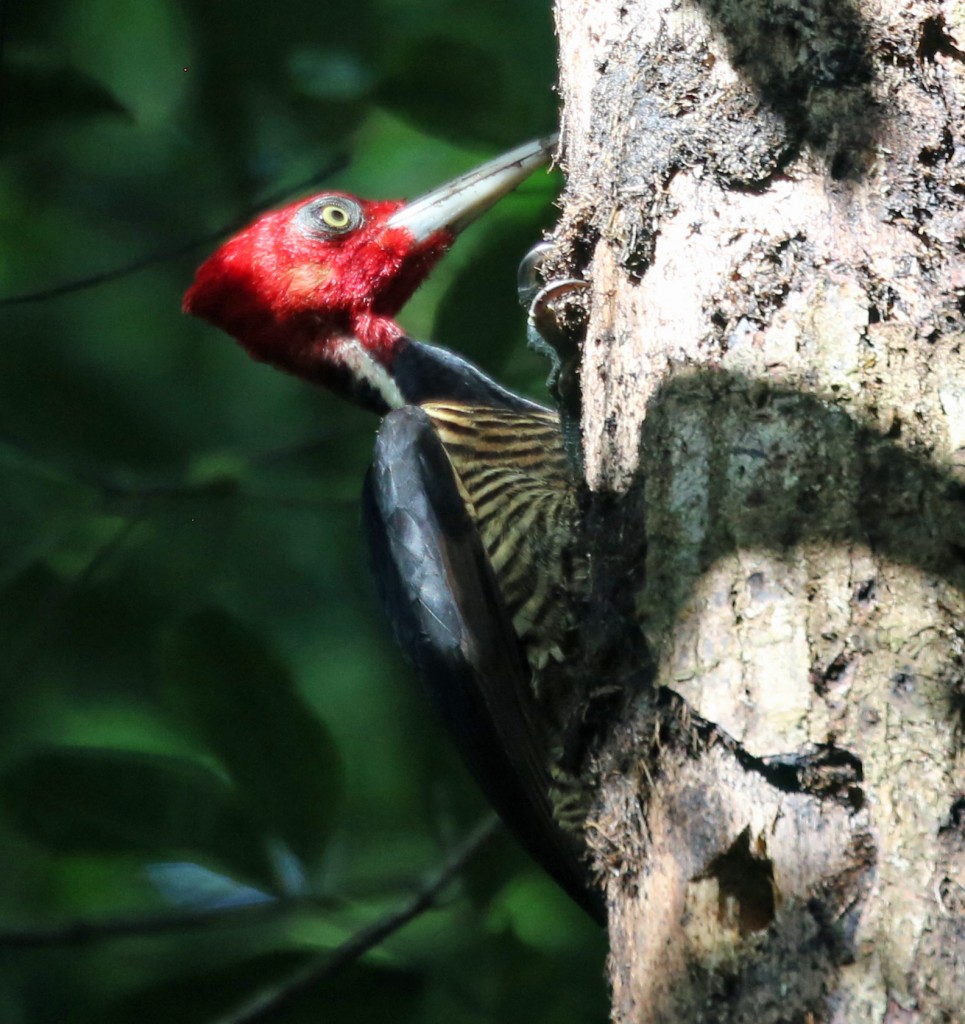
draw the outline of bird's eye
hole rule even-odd
[[[312,200],[300,209],[297,216],[297,221],[300,228],[308,234],[324,237],[343,235],[358,228],[364,222],[364,215],[361,206],[355,201],[342,196],[324,196]]]

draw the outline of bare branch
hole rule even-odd
[[[10,296],[0,299],[0,308],[38,302],[94,288],[123,278],[155,265],[174,259],[217,241],[225,235],[242,228],[259,212],[280,202],[294,194],[308,189],[322,182],[345,168],[349,162],[347,154],[336,154],[324,168],[298,183],[273,192],[244,210],[228,223],[212,231],[195,237],[170,248],[160,250],[121,266],[49,287]]]
[[[0,949],[13,950],[20,949],[80,946],[126,938],[146,938],[182,931],[244,926],[312,910],[336,910],[341,902],[328,897],[304,895],[239,906],[210,908],[152,915],[134,914],[99,919],[79,918],[47,925],[12,926],[0,930]],[[455,851],[441,869],[400,908],[362,929],[321,960],[298,972],[274,988],[264,991],[233,1014],[221,1019],[217,1024],[244,1024],[265,1019],[267,1015],[354,961],[434,905],[440,894],[497,830],[500,821],[494,816],[487,816]]]
[[[48,925],[31,925],[0,930],[0,949],[77,946],[131,937],[149,937],[173,932],[218,927],[232,927],[288,915],[308,909],[330,909],[337,905],[333,899],[313,896],[299,896],[237,906],[197,909],[184,912],[153,915],[125,915],[102,919],[75,919]]]
[[[278,1011],[361,957],[435,905],[440,895],[471,859],[495,833],[500,823],[493,814],[485,818],[453,853],[446,864],[398,909],[358,931],[333,951],[294,973],[277,985],[265,989],[236,1010],[216,1019],[212,1024],[255,1024],[273,1019]]]

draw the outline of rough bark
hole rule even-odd
[[[965,1022],[965,352],[965,5],[959,0],[557,0],[566,192],[551,270],[587,280],[588,327],[581,365],[588,538],[593,570],[583,633],[583,675],[600,681],[581,717],[598,728],[583,770],[596,792],[587,832],[610,906],[612,1013],[618,1022]]]

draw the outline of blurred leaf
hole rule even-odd
[[[273,874],[263,840],[239,807],[231,790],[214,775],[187,760],[125,751],[76,747],[52,749],[35,753],[11,765],[0,777],[0,805],[19,830],[38,843],[56,853],[166,855],[190,856],[222,865],[228,871],[271,888]]]
[[[420,39],[396,55],[396,70],[382,81],[378,93],[380,101],[391,110],[403,114],[425,129],[446,136],[471,140],[490,137],[485,122],[488,114],[499,110],[503,91],[503,69],[490,52],[469,41],[433,35]],[[447,54],[444,62],[437,59],[440,53]]]
[[[458,4],[440,3],[409,19],[408,33],[401,33],[396,45],[387,53],[383,66],[388,69],[378,90],[379,102],[424,130],[449,140],[481,141],[508,146],[535,135],[548,133],[555,122],[557,101],[550,87],[554,78],[555,62],[550,4],[515,0],[463,0]]]
[[[186,862],[154,863],[147,865],[147,874],[156,887],[171,904],[197,908],[219,908],[245,906],[273,901],[273,897],[260,890],[197,864]]]
[[[249,4],[240,18],[236,0],[209,0],[187,11],[194,21],[198,58],[192,65],[191,80],[196,90],[197,108],[194,130],[219,148],[225,165],[243,195],[250,195],[252,185],[258,186],[276,168],[273,150],[278,149],[283,118],[293,112],[291,91],[293,71],[296,92],[309,84],[291,54],[306,50],[336,52],[352,60],[360,70],[372,65],[370,54],[378,48],[383,23],[374,0],[329,0],[321,11],[315,0],[288,0],[283,4]],[[326,88],[319,90],[319,74],[308,76],[317,88],[305,90],[317,100],[325,93],[323,117],[315,106],[300,127],[302,147],[350,131],[365,113],[346,86],[346,76],[329,67]]]
[[[589,928],[589,921],[583,911],[567,898],[547,875],[530,870],[517,875],[508,882],[492,905],[490,918],[493,926],[498,927],[508,924],[520,940],[539,950],[554,952],[577,948],[585,939],[584,930]]]
[[[250,1000],[262,993],[280,986],[319,955],[277,952],[201,974],[166,979],[163,983],[143,990],[124,1000],[99,1020],[99,1024],[155,1024],[171,1024],[206,1024],[238,1011]],[[321,1022],[354,1021],[364,1022],[389,1021],[395,1024],[421,1020],[418,1012],[423,983],[418,973],[358,964],[354,964],[272,1011],[269,1019],[275,1024],[317,1024]]]
[[[84,523],[86,514],[96,508],[97,495],[91,487],[56,472],[54,468],[31,458],[11,445],[0,444],[0,488],[4,493],[3,528],[0,532],[0,586],[4,585],[33,561],[77,529],[78,523]]]
[[[305,1000],[305,1010],[314,1008],[314,1015],[305,1017],[306,1024],[319,1020],[364,1021],[421,1022],[420,1001],[425,982],[420,972],[356,964],[340,972],[321,986],[312,1001]]]
[[[328,834],[341,790],[340,758],[327,729],[296,692],[289,670],[274,657],[258,636],[222,612],[211,610],[191,616],[172,631],[163,648],[163,668],[166,686],[176,708],[230,773],[244,799],[269,826],[274,827],[295,853],[309,864],[316,862]]]
[[[299,92],[310,98],[322,101],[350,101],[362,99],[371,89],[374,79],[372,68],[363,62],[358,54],[345,50],[304,47],[294,50],[289,57],[288,66],[293,86]]]
[[[130,112],[102,83],[75,67],[54,61],[46,54],[40,51],[11,48],[4,58],[4,95],[3,142],[7,148],[23,145],[26,139],[38,137],[49,129],[50,124],[59,120],[80,119],[106,115],[130,117]]]
[[[218,969],[166,978],[123,999],[102,1016],[98,1015],[98,1024],[129,1024],[133,1021],[143,1024],[169,1024],[175,1020],[178,1024],[207,1024],[232,1010],[262,986],[276,984],[306,963],[312,954],[291,951],[274,953],[240,962]]]

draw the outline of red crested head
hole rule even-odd
[[[219,248],[199,269],[184,298],[183,309],[206,320],[235,337],[253,357],[319,383],[329,384],[325,372],[332,356],[328,349],[340,339],[357,338],[371,354],[389,366],[393,347],[403,333],[393,318],[455,239],[452,233],[440,229],[419,242],[407,228],[391,225],[390,217],[405,206],[401,201],[365,201],[333,191],[263,215]]]
[[[405,339],[394,317],[464,227],[547,160],[556,138],[531,142],[497,158],[408,204],[400,201],[363,201],[341,192],[328,192],[263,215],[227,242],[200,267],[184,298],[183,308],[231,334],[252,356],[383,412],[410,399],[393,375],[393,360]]]

